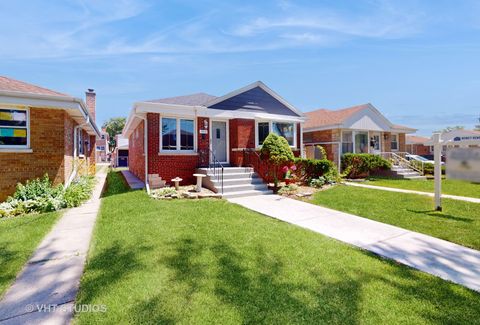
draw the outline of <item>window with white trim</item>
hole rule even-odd
[[[29,137],[29,117],[28,110],[24,109],[20,109],[14,108],[10,109],[6,108],[0,108],[0,148],[28,148],[29,142],[28,135]]]
[[[78,128],[77,131],[77,149],[78,155],[84,155],[84,137],[83,130],[80,128]]]
[[[292,147],[296,147],[296,124],[287,122],[257,122],[256,127],[257,147],[261,146],[269,133],[273,133],[283,137],[287,140],[288,144]]]
[[[398,150],[398,135],[396,134],[391,134],[391,150],[394,151]]]
[[[192,119],[175,118],[163,117],[161,120],[161,128],[160,132],[161,136],[161,151],[173,151],[194,152],[194,135],[195,131],[194,126],[194,120]]]

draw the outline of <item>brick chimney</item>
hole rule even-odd
[[[94,91],[94,89],[88,89],[86,92],[86,105],[89,112],[93,121],[91,122],[95,122],[95,116],[96,98],[96,94]]]

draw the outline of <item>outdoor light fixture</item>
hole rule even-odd
[[[384,134],[384,140],[388,140],[388,134]]]
[[[204,129],[208,129],[208,121],[206,119],[202,122],[204,122]]]

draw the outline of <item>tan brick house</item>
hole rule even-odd
[[[307,158],[318,158],[320,154],[316,148],[317,145],[322,145],[326,150],[328,159],[339,165],[341,156],[346,153],[368,153],[405,152],[406,133],[415,133],[416,129],[400,125],[393,124],[370,103],[366,104],[338,110],[321,109],[305,113],[307,120],[303,128],[303,142],[305,146],[305,150]]]
[[[411,135],[407,135],[406,138],[406,152],[417,155],[424,156],[429,156],[433,155],[433,145],[426,145],[425,143],[429,141],[431,139],[424,137]]]
[[[92,89],[86,92],[86,103],[80,99],[51,90],[6,77],[0,76],[0,202],[13,193],[17,183],[42,176],[47,173],[55,184],[67,184],[79,173],[93,173],[95,169],[95,139],[100,134],[95,123],[95,94]]]

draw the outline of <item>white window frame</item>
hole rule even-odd
[[[197,123],[196,119],[192,117],[170,116],[161,116],[159,126],[159,145],[160,145],[159,149],[160,153],[171,153],[182,154],[197,153]],[[176,139],[177,137],[176,149],[173,150],[163,149],[163,145],[162,128],[164,118],[172,119],[176,119]],[[188,120],[193,121],[193,131],[194,141],[193,146],[194,146],[193,150],[180,150],[181,144],[181,136],[180,121],[182,120]]]
[[[390,148],[392,152],[395,151],[399,151],[399,134],[397,133],[391,133],[390,146]],[[397,148],[395,149],[392,148],[393,139],[394,135],[396,137],[396,141],[395,141],[397,145]]]
[[[261,148],[261,146],[259,143],[258,124],[261,123],[268,123],[269,125],[269,134],[272,133],[273,129],[273,123],[286,123],[293,124],[294,128],[293,129],[293,145],[289,146],[293,149],[297,149],[297,122],[280,121],[276,120],[255,120],[255,145],[257,149]]]
[[[79,128],[77,130],[77,143],[75,144],[77,149],[78,157],[85,157],[85,140],[84,136],[83,129]]]
[[[17,110],[26,111],[27,119],[26,127],[27,135],[27,144],[25,145],[0,145],[0,149],[30,149],[30,109],[28,108],[10,107],[4,106],[0,106],[0,109],[15,110]],[[2,128],[20,128],[16,126],[15,126],[0,126]],[[23,129],[24,127],[19,127],[22,128]]]

